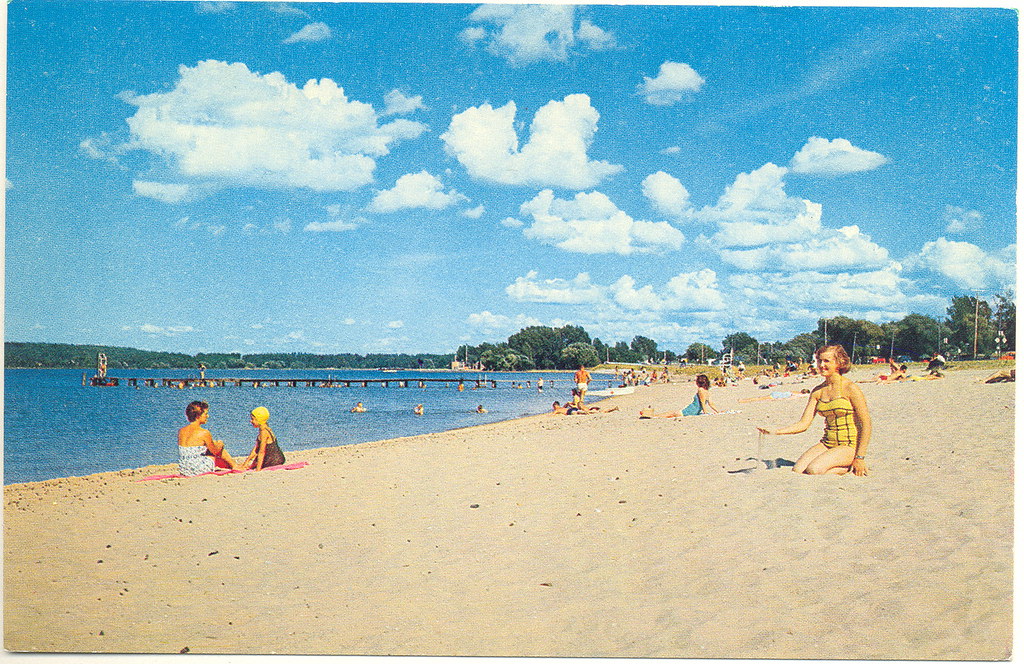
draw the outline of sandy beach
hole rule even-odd
[[[738,402],[767,394],[750,382],[711,391],[716,406],[737,413],[670,420],[638,420],[639,408],[680,409],[693,397],[693,383],[658,385],[604,401],[620,411],[592,416],[539,416],[442,433],[287,455],[310,465],[297,470],[137,482],[176,467],[162,466],[4,487],[4,645],[7,650],[45,652],[270,653],[310,654],[869,659],[1004,659],[1011,656],[1013,537],[1014,384],[981,384],[985,371],[963,370],[936,381],[863,386],[875,423],[867,477],[799,477],[788,466],[821,435],[821,419],[804,435],[764,437],[761,456],[776,465],[758,464],[756,424],[777,427],[799,419],[803,400]]]

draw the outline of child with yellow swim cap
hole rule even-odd
[[[259,470],[273,466],[283,465],[286,459],[280,449],[275,435],[268,425],[270,413],[267,408],[261,406],[252,410],[250,414],[250,424],[259,430],[254,447],[242,465],[244,469]]]

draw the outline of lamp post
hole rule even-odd
[[[996,356],[998,359],[1001,355],[1001,349],[1002,345],[1006,343],[1006,339],[1005,335],[1002,330],[998,330],[995,337],[996,349]]]

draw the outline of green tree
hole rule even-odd
[[[706,363],[718,356],[712,347],[704,343],[694,342],[687,347],[685,354],[686,359],[691,362],[701,362]]]
[[[952,303],[947,309],[946,324],[950,331],[950,344],[954,355],[963,358],[983,357],[994,352],[995,342],[991,308],[988,303],[973,296],[952,297]]]
[[[552,369],[557,368],[563,346],[561,342],[561,334],[552,328],[543,326],[531,326],[521,330],[508,338],[508,346],[517,352],[530,358],[533,364],[540,369]]]
[[[732,352],[734,361],[742,359],[745,362],[753,363],[756,359],[758,346],[758,342],[756,338],[744,332],[736,332],[725,337],[722,341],[723,352]]]
[[[996,295],[996,309],[994,317],[994,323],[998,331],[1002,332],[1006,339],[1006,343],[1001,346],[1000,352],[1015,350],[1015,330],[1016,326],[1015,303],[1012,292]]]
[[[634,337],[630,345],[630,349],[640,362],[645,361],[657,361],[658,355],[657,343],[651,339],[639,335]]]
[[[939,350],[944,335],[948,334],[948,330],[941,322],[927,316],[911,313],[895,323],[895,336],[894,349],[896,355],[907,355],[914,359],[920,359],[930,356]]]
[[[588,343],[577,342],[569,345],[561,351],[561,364],[560,368],[567,369],[577,368],[581,365],[588,367],[592,367],[600,364],[600,360],[594,347]]]
[[[621,341],[616,343],[612,352],[612,360],[616,362],[631,363],[639,362],[642,358],[639,354],[634,352],[625,342]]]

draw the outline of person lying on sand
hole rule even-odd
[[[222,441],[212,439],[212,434],[203,426],[209,419],[209,405],[202,401],[192,401],[184,410],[189,423],[178,430],[179,473],[184,476],[193,476],[213,471],[216,467],[235,469],[239,467],[226,449]]]
[[[985,378],[983,382],[987,384],[1005,382],[1015,382],[1015,369],[1005,369],[998,371]]]
[[[880,374],[874,379],[868,380],[856,381],[862,383],[895,383],[906,379],[908,368],[906,364],[900,365],[896,365],[892,358],[889,358],[890,374]]]
[[[268,425],[270,415],[269,410],[261,406],[252,410],[250,416],[250,424],[258,430],[256,442],[252,450],[241,467],[250,470],[256,470],[285,464],[285,458],[279,446],[275,435]]]
[[[615,412],[619,410],[618,406],[604,409],[597,406],[580,405],[575,402],[569,403],[563,406],[556,400],[552,405],[552,411],[548,414],[553,415],[584,415]]]
[[[844,376],[853,366],[843,346],[831,345],[819,349],[816,353],[818,370],[824,381],[812,390],[801,418],[797,423],[772,431],[762,427],[756,427],[761,434],[783,435],[801,433],[808,429],[816,413],[825,417],[825,431],[821,440],[803,453],[794,466],[794,472],[816,475],[821,474],[844,474],[851,470],[858,476],[867,475],[866,454],[871,434],[871,419],[861,388]]]
[[[796,393],[785,391],[773,391],[770,395],[766,396],[747,398],[738,400],[738,403],[747,403],[763,401],[780,400],[799,398],[806,394],[810,394],[810,390],[805,388]]]

